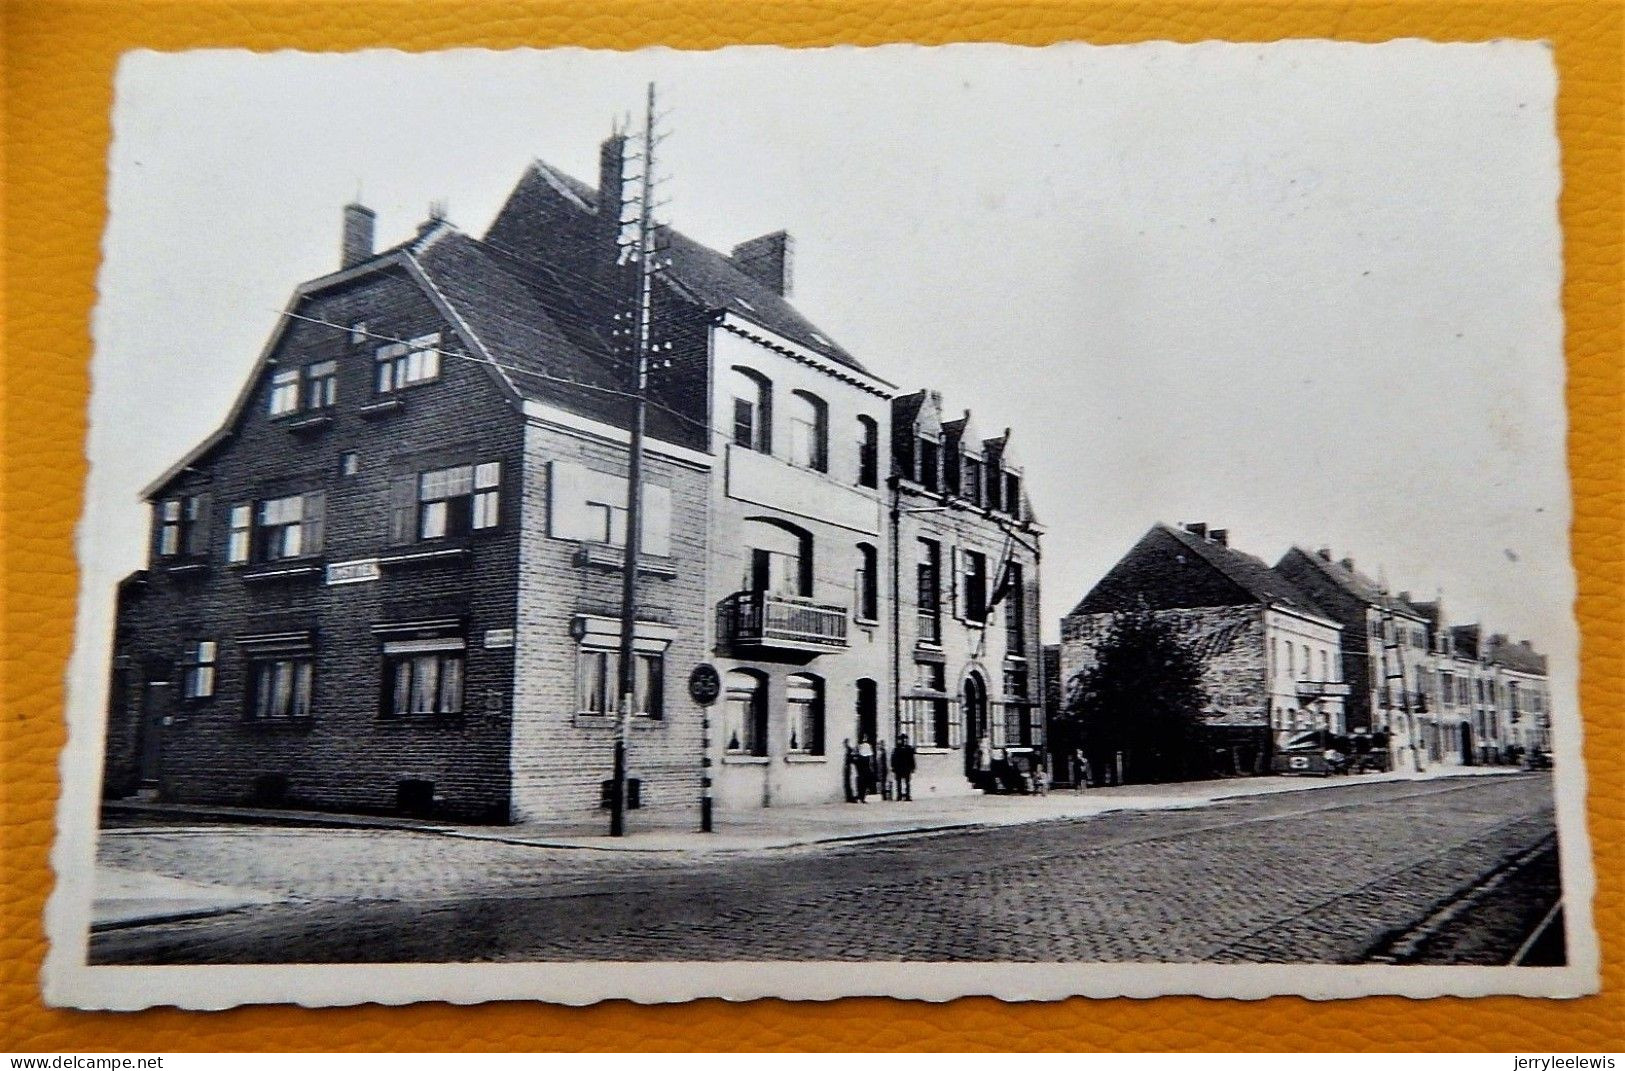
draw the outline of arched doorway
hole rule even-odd
[[[988,739],[988,711],[986,687],[979,675],[972,673],[965,678],[962,691],[962,709],[964,721],[963,747],[966,776],[973,781],[979,781],[985,771],[986,761],[984,754]]]
[[[856,739],[860,742],[867,741],[873,744],[878,743],[879,735],[877,689],[876,684],[873,680],[865,678],[857,681],[856,688]]]

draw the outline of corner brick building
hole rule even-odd
[[[1119,613],[1141,611],[1171,624],[1198,657],[1207,704],[1202,714],[1201,766],[1214,773],[1255,774],[1271,770],[1275,755],[1301,733],[1345,731],[1344,697],[1348,694],[1339,655],[1340,626],[1287,579],[1256,558],[1229,546],[1228,531],[1194,523],[1182,529],[1160,524],[1153,527],[1062,620],[1061,688],[1095,663],[1098,650]],[[1133,756],[1091,756],[1098,775],[1105,766],[1132,771]]]
[[[589,816],[603,804],[613,738],[629,437],[620,207],[625,138],[604,142],[597,190],[538,161],[524,174],[482,239],[433,217],[409,241],[375,252],[372,213],[357,204],[345,208],[340,270],[299,286],[224,425],[143,492],[153,508],[149,566],[120,583],[103,791],[178,801],[433,814],[473,820],[522,821]],[[640,807],[682,809],[697,805],[703,760],[710,758],[723,810],[841,799],[844,738],[894,742],[901,724],[895,582],[896,525],[886,463],[896,392],[789,305],[791,239],[781,232],[743,243],[726,256],[668,230],[653,300],[660,359],[650,371],[644,529],[634,641],[639,686],[628,764]],[[999,476],[998,502],[1014,473],[1018,507],[976,506],[984,528],[1028,530],[1035,552],[1020,602],[1029,644],[1037,635],[1036,533],[1003,439],[964,447]],[[686,679],[701,661],[717,666],[725,686],[710,715],[711,755]],[[1042,727],[1028,719],[1016,734],[1042,740]]]

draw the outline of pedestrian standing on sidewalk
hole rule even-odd
[[[856,769],[855,753],[851,743],[850,739],[843,739],[843,787],[846,802],[850,803],[857,802],[856,781],[855,773]]]
[[[852,762],[857,794],[857,803],[867,803],[867,797],[873,790],[874,769],[872,749],[867,740],[861,740],[852,755]]]
[[[907,735],[903,734],[899,738],[898,742],[892,753],[891,767],[897,786],[896,798],[900,801],[912,801],[911,788],[911,779],[916,766],[916,752]]]
[[[878,742],[876,746],[875,767],[877,791],[886,802],[893,799],[890,771],[890,754],[883,740]]]
[[[1090,786],[1092,779],[1092,771],[1090,762],[1080,746],[1079,748],[1074,748],[1072,755],[1073,783],[1074,790],[1081,793]]]

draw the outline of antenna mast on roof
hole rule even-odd
[[[632,372],[626,525],[623,567],[618,676],[618,716],[614,741],[610,836],[623,836],[627,797],[627,751],[637,695],[638,665],[635,642],[637,611],[637,570],[642,544],[642,474],[648,374],[651,353],[653,278],[662,267],[657,241],[659,227],[655,219],[655,148],[664,138],[656,131],[656,85],[648,83],[643,130],[639,136],[641,173],[622,180],[618,264],[624,268],[631,291],[631,331],[621,336],[627,340]],[[607,198],[611,191],[601,190],[600,198]]]

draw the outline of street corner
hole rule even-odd
[[[266,904],[282,902],[285,898],[263,890],[185,880],[145,871],[100,865],[96,868],[90,925],[93,932],[206,917]]]

